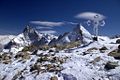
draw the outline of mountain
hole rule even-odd
[[[10,49],[10,52],[16,52],[20,51],[26,46],[35,45],[33,46],[38,46],[48,44],[50,40],[51,41],[54,37],[55,38],[57,37],[52,35],[46,34],[38,33],[38,31],[33,28],[29,26],[27,26],[23,31],[23,32],[10,41],[8,44],[6,44],[4,48],[6,49]]]
[[[78,24],[73,30],[72,32],[64,33],[64,34],[59,36],[58,39],[53,39],[50,43],[49,45],[54,45],[52,44],[56,45],[54,44],[59,44],[63,45],[67,43],[78,41],[80,41],[85,44],[87,44],[91,42],[92,42],[93,38],[92,40],[92,36],[82,25]]]
[[[26,27],[21,34],[20,34],[11,39],[9,43],[5,45],[5,49],[4,50],[0,52],[0,80],[120,80],[120,38],[116,38],[112,39],[106,36],[98,36],[98,41],[93,41],[92,36],[83,26],[78,24],[73,30],[73,31],[65,33],[64,34],[57,37],[53,35],[49,34],[42,34],[37,32],[34,28],[30,27]],[[81,41],[82,45],[78,45],[71,48],[72,47],[67,47],[65,50],[64,47],[66,45],[70,46],[74,44],[70,42],[78,42],[76,41]],[[56,49],[56,47],[50,47],[48,46],[55,45],[57,44],[64,45],[58,47],[63,49]],[[30,47],[33,45],[37,47],[42,46],[43,46],[44,49],[37,48],[36,50],[33,50],[34,46]],[[0,45],[0,46],[2,50],[3,45]],[[71,43],[71,45],[67,44],[67,43]],[[8,48],[8,52],[6,51]]]
[[[9,41],[16,37],[15,35],[0,35],[0,44],[3,45],[7,44]]]
[[[3,51],[4,45],[8,44],[14,37],[17,37],[14,35],[0,35],[0,52]]]

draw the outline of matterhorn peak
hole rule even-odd
[[[86,30],[80,23],[80,28],[81,34],[83,38],[83,42],[88,43],[92,42],[93,38],[92,40],[92,35],[90,34],[88,30]]]
[[[24,36],[26,40],[30,40],[31,41],[40,39],[39,38],[39,34],[38,33],[33,27],[27,26],[23,31]]]
[[[81,38],[84,43],[88,43],[92,41],[92,36],[89,32],[89,31],[84,28],[82,24],[77,24],[77,25],[73,30],[73,34],[74,32],[77,36],[78,34],[80,38],[81,36]]]

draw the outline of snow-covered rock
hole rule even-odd
[[[17,52],[22,50],[25,46],[33,45],[38,46],[47,44],[54,38],[56,38],[56,36],[52,35],[39,33],[33,28],[29,26],[28,26],[23,30],[24,31],[9,42],[9,43],[5,45],[5,49],[10,49],[10,52],[14,52],[12,53],[16,52],[17,54]]]
[[[93,41],[92,39],[92,35],[81,25],[79,23],[73,30],[72,32],[64,33],[64,34],[59,36],[58,39],[55,40],[55,39],[50,42],[51,45],[56,44],[60,44],[64,45],[64,44],[76,41],[80,41],[84,44],[86,44],[87,42],[87,44]]]
[[[17,36],[14,35],[0,35],[0,44],[4,45],[8,43],[8,42]]]

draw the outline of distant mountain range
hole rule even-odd
[[[30,45],[39,46],[46,45],[50,46],[54,46],[60,44],[58,45],[63,45],[71,42],[80,41],[83,43],[90,43],[92,40],[92,36],[82,25],[78,24],[73,30],[73,31],[66,33],[65,33],[62,35],[58,36],[58,37],[51,34],[38,33],[37,30],[36,30],[33,28],[29,26],[28,26],[24,29],[22,33],[15,37],[7,44],[6,44],[4,48],[7,49],[11,49],[13,48],[19,51],[20,51],[19,48],[22,49],[21,47],[29,46]]]

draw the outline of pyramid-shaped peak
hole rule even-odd
[[[32,27],[27,25],[23,31],[23,33],[27,33],[25,32],[30,33],[34,33],[35,31],[36,30]]]
[[[83,35],[87,36],[91,36],[91,35],[87,29],[85,29],[81,24],[80,26],[80,30],[81,30]]]
[[[26,39],[35,40],[35,39],[38,40],[39,39],[39,35],[37,31],[32,27],[31,26],[27,26],[23,31],[24,36]]]
[[[87,33],[85,34],[91,35],[88,30],[85,29],[81,24],[77,24],[75,28],[74,27],[73,32],[74,32],[78,34],[82,34]]]

